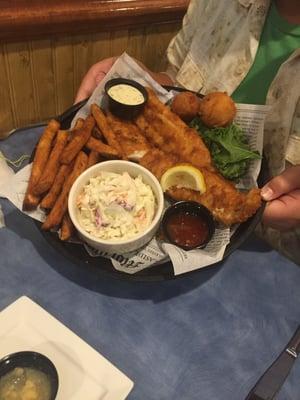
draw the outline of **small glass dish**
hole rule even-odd
[[[37,373],[43,373],[44,375],[40,374],[37,379],[40,379],[40,375],[44,376],[50,389],[49,400],[55,400],[58,390],[59,380],[57,371],[53,363],[47,357],[40,353],[32,351],[22,351],[20,352],[13,353],[6,356],[0,360],[0,382],[8,374],[16,370],[21,370],[25,371],[25,373],[17,378],[14,382],[14,384],[17,384],[16,380],[19,379],[20,381],[20,385],[26,385],[26,379],[30,379],[26,376],[26,369],[37,371]],[[25,381],[21,382],[24,377]]]
[[[215,224],[214,219],[210,211],[202,205],[193,201],[179,201],[169,206],[165,211],[162,220],[162,230],[166,240],[175,245],[185,250],[191,250],[197,248],[201,249],[205,247],[211,239],[215,231]]]
[[[116,78],[110,80],[106,82],[104,90],[108,99],[108,106],[110,111],[119,118],[128,120],[133,119],[139,115],[142,111],[148,99],[148,95],[147,91],[144,86],[133,80],[122,78]]]

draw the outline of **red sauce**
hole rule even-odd
[[[169,237],[173,242],[179,246],[187,248],[193,248],[199,246],[205,242],[209,234],[209,230],[207,222],[199,215],[193,214],[184,211],[180,211],[182,212],[175,213],[168,218],[166,227]]]

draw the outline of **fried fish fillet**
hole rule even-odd
[[[195,166],[200,168],[203,167],[212,168],[211,156],[209,151],[200,137],[195,130],[189,127],[175,114],[165,105],[161,102],[151,89],[147,89],[149,97],[142,114],[137,117],[135,122],[150,143],[167,154],[171,154],[180,157],[182,161],[191,163]]]
[[[150,171],[159,179],[160,179],[162,175],[165,171],[173,166],[180,161],[175,155],[166,154],[162,151],[158,149],[154,148],[149,151],[139,160],[139,164],[140,164]]]
[[[244,222],[253,215],[261,205],[261,201],[260,190],[256,188],[251,189],[249,192],[240,192],[231,184],[220,176],[205,169],[201,169],[205,180],[207,189],[205,193],[201,194],[198,192],[192,190],[181,188],[172,188],[166,193],[175,200],[182,200],[195,201],[207,207],[212,213],[216,220],[228,226],[234,224]]]
[[[123,155],[130,160],[139,161],[152,147],[144,136],[140,130],[133,122],[122,120],[112,114],[113,113],[107,112],[107,121],[115,135],[116,140],[118,141],[120,146],[122,150]]]
[[[199,168],[204,177],[206,188],[206,193],[200,194],[199,192],[188,189],[173,187],[166,193],[175,200],[195,201],[207,207],[212,213],[216,220],[226,225],[230,225],[243,222],[253,215],[261,205],[261,198],[259,189],[254,188],[247,192],[239,192],[232,183],[224,178],[219,174],[206,168]],[[159,180],[166,170],[181,162],[180,158],[165,153],[160,150],[156,149],[147,153],[140,161],[140,164],[149,169]]]

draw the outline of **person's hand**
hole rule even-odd
[[[263,224],[265,225],[281,231],[287,231],[300,226],[300,165],[289,168],[279,175],[271,180],[262,188],[261,193],[263,199],[268,201],[263,216]]]
[[[119,57],[112,57],[100,61],[92,66],[84,77],[79,88],[75,98],[75,103],[79,102],[85,99],[90,96],[96,87],[104,78],[117,59]],[[152,76],[152,78],[162,85],[173,85],[174,83],[167,73],[163,72],[156,73],[148,69],[144,64],[137,60],[135,60],[138,64],[138,65]]]
[[[85,99],[90,96],[96,87],[103,79],[107,73],[116,61],[117,57],[111,57],[113,58],[108,58],[100,61],[92,66],[84,77],[79,88],[75,98],[75,103],[79,102]]]

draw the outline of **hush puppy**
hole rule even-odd
[[[200,101],[199,108],[199,115],[202,121],[206,126],[211,127],[223,127],[227,126],[231,124],[236,114],[236,106],[233,100],[228,96],[226,92],[212,92],[203,97]]]
[[[184,91],[176,95],[171,105],[171,110],[176,114],[183,120],[186,122],[190,122],[193,118],[197,116],[199,109],[199,103],[200,99],[197,95],[193,93],[188,91]]]

